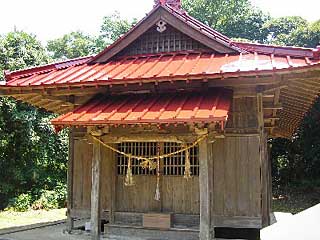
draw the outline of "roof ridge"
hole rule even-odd
[[[283,55],[291,56],[296,57],[304,57],[315,58],[317,59],[320,53],[320,48],[311,48],[292,46],[284,46],[269,44],[254,43],[246,42],[240,42],[234,41],[231,43],[241,48],[250,52],[254,52],[266,54]]]
[[[59,61],[51,63],[38,66],[35,66],[24,69],[12,71],[5,70],[4,72],[6,80],[10,80],[14,78],[15,76],[28,75],[32,75],[36,73],[37,72],[48,72],[56,69],[60,69],[83,64],[90,60],[93,56],[94,55],[89,55],[91,56],[77,57],[79,58],[68,59],[63,61]],[[34,71],[37,70],[39,71]]]
[[[252,42],[244,42],[236,41],[232,41],[233,44],[250,45],[262,46],[278,48],[284,48],[302,50],[314,50],[315,48],[304,47],[296,46],[281,45],[273,44],[258,43]]]

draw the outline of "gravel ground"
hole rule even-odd
[[[63,223],[47,227],[39,228],[25,231],[8,234],[4,235],[0,235],[0,240],[35,240],[39,239],[50,240],[86,240],[90,239],[89,236],[81,235],[74,235],[64,234],[63,231],[65,228],[65,224]]]
[[[320,240],[320,231],[319,233],[320,223],[319,219],[320,213],[320,204],[298,214],[294,215],[283,213],[276,213],[272,214],[271,218],[273,221],[275,223],[261,231],[261,240],[281,240],[285,239],[296,240],[306,239],[311,240]],[[87,234],[64,234],[63,231],[65,228],[65,224],[64,223],[51,226],[45,227],[13,233],[4,235],[0,235],[0,240],[36,240],[40,239],[51,240],[90,240],[90,236]],[[131,238],[127,240],[138,240],[132,237],[129,237]],[[116,238],[112,238],[109,240],[116,240]],[[307,238],[302,237],[307,235]]]

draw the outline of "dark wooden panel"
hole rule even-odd
[[[73,209],[90,209],[91,185],[91,173],[92,151],[92,145],[90,145],[84,140],[75,139],[74,144],[74,159],[73,184],[74,202]]]
[[[112,190],[113,179],[113,175],[115,174],[114,170],[115,162],[115,155],[113,151],[109,149],[105,148],[102,149],[101,178],[101,205],[103,209],[110,209],[112,199],[113,195]]]
[[[161,199],[164,212],[171,212],[189,214],[199,214],[199,183],[199,177],[195,176],[188,180],[184,179],[183,176],[163,176],[162,181],[162,194]]]
[[[241,130],[257,128],[258,124],[257,119],[257,110],[256,112],[257,107],[256,98],[250,97],[243,97],[241,98],[235,98],[233,99],[232,108],[230,112],[227,124],[227,129],[234,129]]]
[[[254,217],[234,216],[230,217],[226,216],[215,216],[215,227],[219,227],[238,228],[261,228],[262,226],[261,218],[259,217]]]
[[[119,175],[121,176],[117,176],[116,186],[117,186],[116,190],[117,208],[116,206],[117,211],[134,212],[142,212],[155,211],[159,211],[159,206],[158,201],[154,200],[154,196],[156,187],[156,176],[147,175],[145,176],[141,175],[132,177],[135,181],[135,185],[130,187],[124,186],[124,176]]]
[[[141,54],[145,54],[169,52],[182,51],[192,50],[212,51],[212,50],[199,42],[193,39],[174,28],[169,25],[165,26],[168,28],[163,32],[161,33],[157,31],[157,26],[155,25],[147,31],[136,40],[132,43],[126,48],[117,55],[120,56],[127,56]]]
[[[213,205],[212,216],[236,216],[257,217],[261,217],[261,190],[260,171],[259,148],[259,136],[232,136],[234,137],[228,136],[226,138],[217,140],[211,146],[213,154],[214,168],[214,181],[213,198],[212,203]]]

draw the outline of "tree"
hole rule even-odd
[[[294,16],[285,16],[287,17],[273,18],[269,20],[269,21],[264,24],[263,28],[267,30],[269,33],[269,37],[271,41],[272,41],[282,35],[287,35],[299,28],[304,27],[308,24],[307,20],[303,19],[302,17]]]
[[[278,40],[279,43],[283,43],[287,45],[297,46],[308,47],[314,48],[320,44],[320,19],[316,22],[307,24],[306,26],[301,26],[295,30],[290,33],[289,35],[285,36]]]
[[[53,129],[49,124],[49,119],[54,116],[51,114],[10,98],[0,98],[0,169],[4,170],[0,175],[0,209],[6,206],[9,199],[19,194],[31,191],[35,192],[40,189],[53,188],[57,183],[66,181],[66,171],[67,147],[65,135],[56,135]],[[51,60],[46,53],[45,49],[37,39],[32,35],[22,32],[12,32],[0,37],[0,68],[1,72],[5,69],[14,70],[47,63]]]
[[[268,41],[271,43],[281,45],[299,46],[306,47],[315,47],[319,44],[320,40],[320,20],[314,23],[310,23],[306,20],[300,17],[292,16],[287,17],[283,17],[277,18],[272,19],[265,24],[263,28],[269,32]]]
[[[88,35],[87,35],[80,31],[76,31],[65,35],[60,38],[48,41],[47,48],[51,55],[53,59],[59,60],[70,59],[85,56],[91,55],[98,52],[99,48],[97,46],[97,39]]]
[[[187,10],[188,13],[207,25],[231,38],[236,38],[247,39],[262,42],[266,40],[268,34],[267,30],[261,27],[271,18],[260,10],[252,6],[249,0],[219,0],[215,1],[209,0],[183,0],[183,8]]]
[[[136,19],[131,20],[131,21],[126,19],[122,19],[118,11],[113,14],[108,16],[103,17],[103,22],[100,28],[101,37],[104,41],[106,44],[110,44],[115,41],[122,35],[129,31],[133,25],[137,23]]]
[[[0,36],[0,69],[2,74],[3,70],[14,70],[21,69],[32,66],[36,66],[40,64],[48,63],[50,60],[45,50],[39,41],[34,36],[21,31],[16,32],[11,32],[4,36]],[[0,80],[4,78],[1,76]]]

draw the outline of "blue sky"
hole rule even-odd
[[[5,0],[1,2],[0,27],[0,34],[14,30],[15,25],[18,30],[22,30],[36,34],[42,42],[59,37],[64,34],[74,30],[80,30],[92,34],[97,34],[102,21],[103,16],[108,15],[118,10],[123,18],[142,18],[146,13],[150,11],[153,5],[153,0],[85,0],[16,0]],[[306,0],[302,1],[292,0],[252,0],[253,4],[268,12],[273,16],[298,15],[308,19],[310,21],[314,21],[320,18],[319,10],[320,8],[320,0]]]

